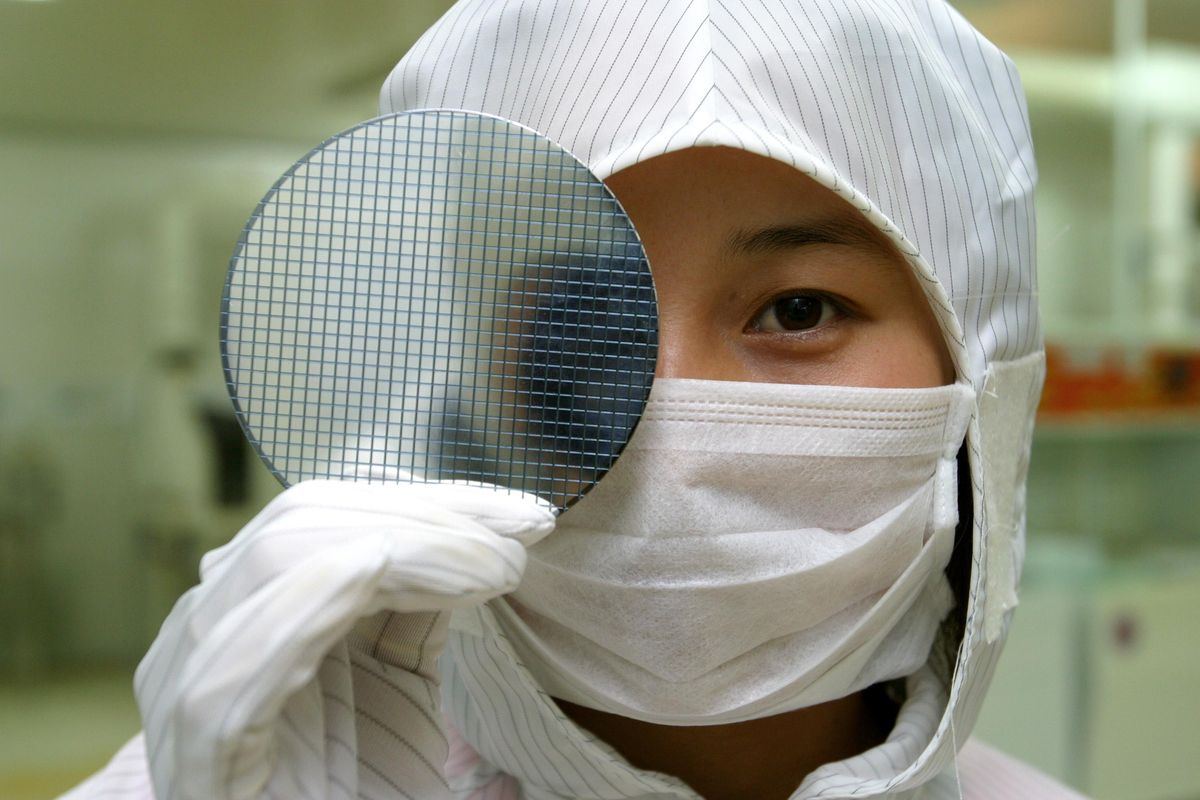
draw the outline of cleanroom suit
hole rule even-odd
[[[792,166],[853,205],[902,252],[924,291],[953,359],[962,411],[958,438],[939,456],[944,467],[965,446],[971,527],[959,546],[971,548],[965,627],[954,664],[937,657],[953,648],[929,647],[929,661],[907,676],[904,704],[888,741],[855,757],[818,768],[797,789],[794,798],[1046,798],[1076,795],[969,738],[1008,630],[1023,556],[1025,476],[1044,362],[1036,301],[1033,195],[1036,173],[1022,89],[1010,61],[940,0],[461,0],[413,46],[382,87],[381,112],[428,108],[467,109],[514,120],[563,145],[602,179],[636,163],[685,148],[721,146],[745,150]],[[300,485],[287,491],[229,545],[204,559],[201,584],[181,600],[140,669],[136,686],[147,729],[71,798],[137,798],[179,798],[326,797],[601,798],[696,797],[680,780],[637,769],[564,717],[542,684],[553,673],[515,633],[505,597],[521,580],[525,549],[555,526],[548,514],[527,501],[454,487]],[[846,655],[859,674],[869,674],[871,651]],[[534,546],[527,577],[536,584],[539,552]],[[448,630],[437,612],[457,608]],[[445,644],[440,673],[432,656]]]

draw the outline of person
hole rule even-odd
[[[182,598],[138,670],[135,686],[146,729],[68,798],[449,797],[474,798],[1071,798],[1074,792],[968,737],[1011,623],[1023,549],[1025,475],[1043,362],[1034,277],[1033,158],[1022,91],[1013,65],[942,0],[462,0],[416,43],[382,87],[382,112],[427,108],[469,109],[511,119],[560,143],[604,179],[642,236],[660,302],[660,355],[650,403],[626,451],[591,493],[557,519],[535,499],[456,484],[378,486],[312,480],[285,491],[226,546],[204,557],[201,583]]]

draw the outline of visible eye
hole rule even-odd
[[[840,308],[828,298],[818,294],[793,294],[775,298],[759,311],[749,325],[750,329],[759,332],[794,332],[811,330],[836,318],[840,313]]]

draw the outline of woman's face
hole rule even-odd
[[[606,181],[637,227],[651,263],[660,309],[660,345],[657,375],[664,377],[897,388],[930,387],[954,381],[950,357],[927,302],[910,267],[877,229],[849,204],[787,164],[731,148],[694,148],[651,159],[614,174]]]

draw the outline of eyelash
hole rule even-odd
[[[825,293],[813,291],[797,291],[793,290],[772,297],[758,309],[746,327],[748,332],[795,337],[799,336],[812,335],[833,322],[851,315],[845,304]],[[789,329],[778,320],[779,305],[785,301],[795,299],[813,300],[821,303],[820,314],[815,323],[809,327]],[[763,326],[762,321],[768,314],[776,314],[777,327],[768,328]]]

